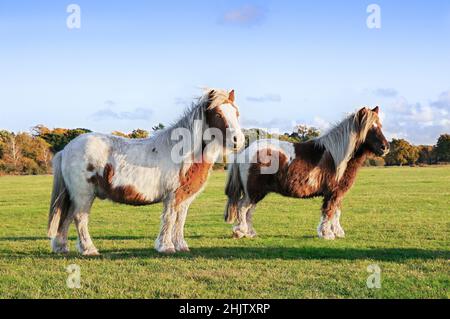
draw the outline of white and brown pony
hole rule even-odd
[[[229,165],[229,175],[226,190],[228,202],[225,212],[225,218],[228,223],[233,223],[237,219],[239,224],[233,227],[234,236],[238,238],[247,237],[254,237],[256,233],[252,224],[252,216],[257,204],[269,193],[274,192],[288,197],[305,198],[320,196],[324,198],[321,221],[318,228],[319,237],[327,239],[333,239],[346,236],[340,224],[341,204],[343,197],[353,184],[358,170],[363,164],[367,156],[374,154],[380,156],[387,154],[389,150],[389,144],[382,133],[378,106],[374,109],[364,108],[349,116],[324,135],[316,139],[303,143],[291,143],[274,140],[257,141],[237,155],[234,163]],[[268,167],[277,167],[275,171],[269,172]]]
[[[138,206],[164,202],[164,209],[161,219],[161,230],[154,247],[160,252],[171,253],[190,250],[184,238],[184,226],[189,206],[204,187],[213,165],[223,152],[237,151],[244,145],[245,139],[238,121],[239,113],[235,102],[234,91],[208,90],[185,114],[177,123],[147,139],[132,140],[114,136],[94,133],[80,136],[69,143],[62,151],[55,155],[53,163],[54,181],[48,225],[48,235],[52,240],[50,244],[54,253],[68,253],[68,229],[73,220],[78,231],[78,249],[84,255],[98,255],[98,251],[92,242],[88,229],[88,220],[92,204],[95,198],[108,199],[115,202]]]

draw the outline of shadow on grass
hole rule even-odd
[[[97,240],[134,240],[149,239],[154,240],[154,238],[152,239],[151,237],[147,236],[132,236],[128,235],[126,236],[115,235],[111,236],[96,236],[92,239]],[[50,239],[44,236],[17,236],[15,237],[0,237],[0,242],[5,241],[19,242],[22,241],[33,241],[48,240]],[[71,236],[68,238],[71,242],[77,239],[77,237]]]
[[[169,259],[178,260],[195,261],[199,258],[215,260],[302,260],[367,260],[400,262],[410,260],[435,260],[437,259],[450,260],[450,251],[440,250],[430,250],[411,248],[336,248],[304,247],[230,247],[204,248],[193,248],[190,253],[181,253],[170,255],[160,254],[150,247],[147,248],[137,248],[106,250],[101,251],[102,255],[98,257],[83,257],[74,251],[66,255],[59,255],[40,250],[35,252],[22,252],[0,251],[0,257],[5,260],[14,260],[26,258],[49,259],[79,259],[106,260],[158,259]]]
[[[435,259],[450,259],[450,251],[436,250],[427,250],[411,248],[369,248],[365,249],[349,248],[292,247],[219,247],[215,248],[193,248],[190,253],[184,253],[166,256],[162,255],[151,249],[107,250],[103,252],[105,259],[122,260],[132,258],[155,258],[192,259],[200,258],[213,259],[222,259],[231,260],[235,259],[264,260],[276,259],[287,260],[298,260],[302,259],[309,260],[349,260],[370,259],[382,261],[400,261],[412,259],[432,260]]]

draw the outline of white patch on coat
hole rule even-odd
[[[237,111],[236,107],[231,104],[222,104],[219,108],[226,120],[228,125],[229,136],[227,136],[227,145],[229,145],[229,148],[233,148],[234,144],[233,137],[236,136],[237,140],[236,139],[237,148],[240,149],[244,146],[245,142],[245,137],[241,130],[241,128],[238,120]]]

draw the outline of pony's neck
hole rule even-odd
[[[202,153],[201,157],[203,162],[211,164],[214,164],[219,158],[219,157],[223,152],[223,147],[217,143],[214,142],[207,145],[204,145],[204,147],[202,147]]]
[[[346,170],[344,174],[344,179],[347,180],[353,180],[355,177],[360,168],[362,167],[364,163],[367,158],[371,153],[364,145],[361,145],[354,154],[347,164]]]

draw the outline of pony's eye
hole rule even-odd
[[[220,113],[216,113],[216,117],[218,118],[222,118],[222,115]]]

